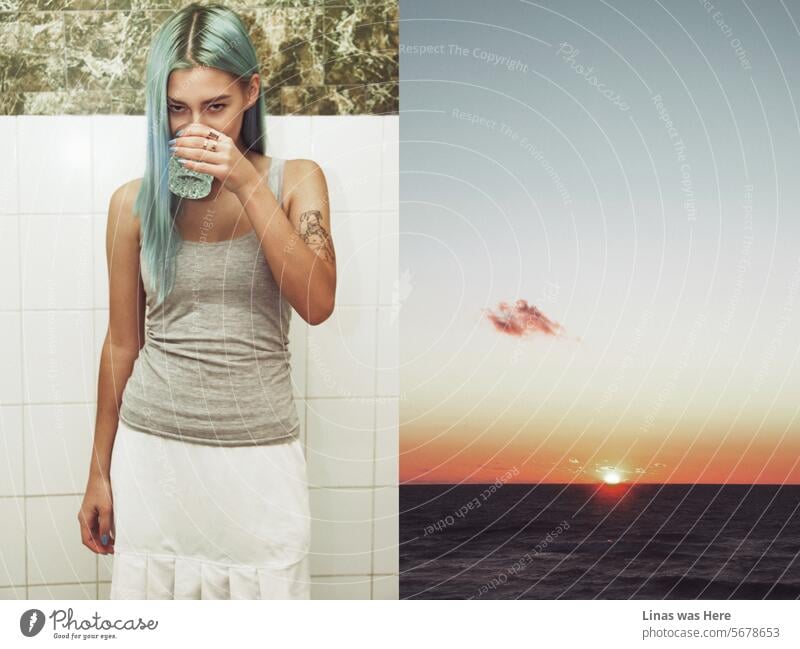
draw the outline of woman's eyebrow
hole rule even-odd
[[[203,104],[208,104],[217,101],[230,98],[230,95],[224,94],[226,95],[222,95],[200,102]],[[171,102],[186,105],[181,101],[167,96],[167,99]]]

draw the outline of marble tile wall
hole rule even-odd
[[[144,113],[144,77],[147,52],[153,34],[166,17],[189,2],[162,0],[0,0],[0,115],[120,114],[139,115]],[[267,96],[267,115],[385,115],[398,113],[399,12],[397,0],[235,0],[223,3],[239,13],[260,56],[263,81]]]

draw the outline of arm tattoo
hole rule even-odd
[[[328,233],[322,225],[321,220],[321,213],[317,210],[312,210],[304,212],[300,215],[299,224],[299,233],[304,242],[317,254],[322,258],[330,262],[335,262],[335,255],[332,242]]]

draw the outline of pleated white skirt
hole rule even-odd
[[[308,555],[310,544],[310,517],[306,465],[300,441],[256,446],[222,447],[184,442],[131,429],[120,420],[114,444],[110,470],[114,515],[115,538],[110,599],[310,599]]]

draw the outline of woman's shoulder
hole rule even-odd
[[[286,159],[285,163],[284,174],[291,180],[290,184],[295,187],[303,182],[302,181],[313,177],[317,175],[324,177],[324,172],[318,163],[311,159],[297,158],[295,159]]]
[[[140,225],[139,218],[135,211],[135,203],[143,178],[137,178],[123,183],[114,190],[109,203],[108,226],[120,232],[127,233],[139,240],[140,232]]]
[[[313,160],[302,158],[296,158],[294,159],[286,159],[284,169],[285,205],[289,205],[295,193],[302,190],[304,183],[311,180],[318,174],[324,178],[323,172],[319,164]]]
[[[294,158],[292,159],[285,159],[285,172],[292,171],[294,172],[313,171],[320,167],[314,160],[302,158]]]
[[[142,182],[143,178],[138,178],[127,181],[118,186],[112,193],[112,202],[115,201],[119,204],[124,204],[132,207],[134,204]]]

